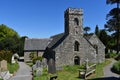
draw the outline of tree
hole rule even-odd
[[[117,7],[112,9],[107,15],[107,19],[108,19],[107,23],[105,25],[105,29],[106,27],[108,31],[114,31],[112,32],[117,33],[117,53],[119,53],[119,45],[120,31],[120,19],[119,21],[120,17],[120,9],[119,8],[120,0],[106,0],[106,3],[109,4],[117,4]]]
[[[20,37],[17,32],[3,24],[1,24],[0,27],[0,41],[6,39],[4,38],[16,36],[18,39]]]
[[[24,36],[20,38],[19,49],[18,53],[20,57],[21,56],[24,56],[24,46],[25,38],[29,38],[26,36]]]
[[[0,26],[0,50],[4,50],[11,51],[13,53],[15,53],[19,51],[20,41],[20,37],[17,32],[3,24],[1,25]]]
[[[96,25],[95,32],[95,33],[99,38],[99,29],[98,25]]]
[[[90,27],[84,27],[85,34],[88,34],[88,31],[90,31]]]

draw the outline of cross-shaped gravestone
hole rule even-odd
[[[88,68],[88,61],[89,61],[87,57],[86,62],[86,68]]]

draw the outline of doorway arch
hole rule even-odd
[[[74,65],[80,65],[80,60],[79,56],[75,56],[74,59]]]

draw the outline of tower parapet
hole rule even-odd
[[[76,8],[69,8],[64,12],[67,13],[72,14],[76,15],[74,14],[79,15],[83,15],[83,9],[79,8],[80,9]]]

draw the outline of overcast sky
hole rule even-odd
[[[83,21],[83,26],[87,26],[91,27],[91,32],[94,32],[96,24],[97,25],[98,25],[100,29],[103,29],[106,21],[106,15],[110,10],[113,6],[109,5],[106,5],[106,0],[0,0],[0,24],[4,24],[18,32],[19,35],[22,36],[27,36],[30,38],[49,38],[50,36],[64,32],[64,12],[66,9],[70,7],[75,8],[82,8],[84,12],[83,18],[84,22]]]

